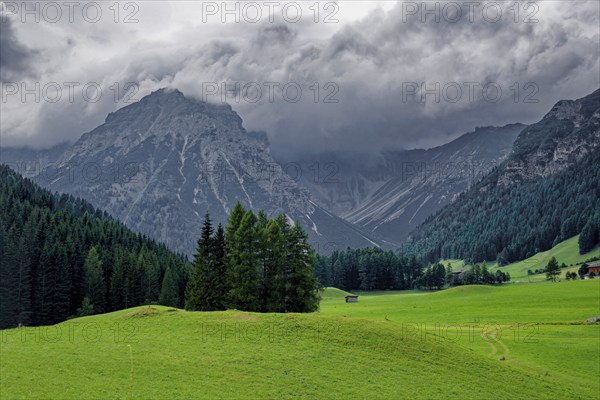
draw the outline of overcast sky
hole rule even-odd
[[[267,131],[275,154],[292,157],[304,151],[347,150],[375,152],[381,149],[427,147],[441,144],[477,126],[535,122],[541,118],[557,100],[582,97],[600,87],[600,1],[571,1],[505,2],[429,2],[424,10],[421,2],[306,2],[269,4],[260,1],[244,7],[245,3],[228,3],[234,14],[224,14],[221,2],[180,1],[158,2],[102,2],[100,15],[95,4],[77,3],[72,9],[60,1],[44,8],[44,2],[29,2],[26,14],[22,2],[5,2],[1,22],[0,77],[2,83],[1,146],[25,145],[44,148],[66,140],[72,141],[103,122],[108,113],[161,87],[179,88],[185,95],[221,102],[222,94],[213,92],[225,82],[231,90],[237,84],[247,92],[226,99],[243,118],[246,129]],[[132,97],[124,90],[130,81],[138,90]],[[84,84],[95,102],[81,95]],[[69,97],[69,82],[78,83]],[[23,88],[32,91],[22,98]]]

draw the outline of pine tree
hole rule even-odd
[[[232,242],[228,243],[230,250],[228,255],[229,261],[229,281],[228,304],[231,308],[247,311],[260,311],[260,283],[259,274],[258,243],[256,231],[256,225],[257,219],[252,211],[246,211],[242,219],[239,227],[233,236]]]
[[[197,252],[195,256],[194,269],[186,291],[186,302],[185,309],[195,311],[213,311],[221,308],[220,300],[221,293],[217,293],[215,267],[214,247],[213,238],[213,229],[209,214],[206,213],[203,225],[201,236],[198,241]]]
[[[257,220],[255,229],[257,244],[257,255],[259,274],[259,279],[261,283],[260,294],[260,310],[266,312],[267,308],[268,299],[271,288],[272,280],[270,276],[270,267],[269,263],[271,256],[272,249],[268,242],[268,227],[269,221],[266,213],[262,210],[260,210],[257,215]]]
[[[78,308],[76,315],[78,317],[82,317],[92,315],[95,313],[93,304],[91,303],[89,298],[88,297],[84,297],[82,304],[80,308]]]
[[[316,262],[315,256],[313,250],[308,242],[308,236],[298,223],[295,223],[291,229],[288,242],[289,248],[287,279],[285,287],[285,291],[286,295],[284,299],[285,309],[286,312],[311,312],[318,310],[319,300],[319,288],[318,283],[314,275],[314,269]]]
[[[284,269],[286,264],[287,252],[287,245],[286,236],[289,229],[285,216],[281,214],[275,219],[268,222],[266,234],[266,242],[267,254],[266,267],[264,272],[263,295],[263,309],[268,312],[284,312],[284,288],[285,284]]]
[[[557,278],[560,274],[560,267],[555,257],[552,257],[549,261],[546,268],[546,277],[554,282],[556,282]]]
[[[14,291],[14,280],[15,272],[14,268],[17,258],[14,252],[14,244],[13,235],[9,235],[4,231],[3,226],[0,226],[0,275],[3,279],[0,279],[0,326],[5,327],[13,326],[17,321],[16,311],[18,307],[17,303],[18,301]]]
[[[225,234],[223,226],[219,224],[215,233],[213,243],[213,256],[214,280],[215,306],[215,310],[226,310],[226,297],[229,289],[228,286],[228,276]]]
[[[93,310],[98,313],[101,313],[105,311],[105,301],[106,285],[103,276],[102,264],[97,251],[96,247],[92,247],[89,251],[84,265],[85,275],[85,296],[93,306]]]
[[[45,244],[40,257],[40,263],[37,269],[38,275],[36,280],[35,297],[35,306],[37,313],[36,324],[45,325],[53,324],[59,320],[58,315],[63,313],[54,307],[58,306],[60,294],[57,293],[58,287],[58,280],[60,277],[60,271],[58,249],[54,238]]]
[[[115,262],[112,273],[109,293],[110,305],[111,303],[110,310],[116,310],[127,307],[126,295],[127,291],[126,284],[126,269],[124,255],[122,250],[118,248],[115,258]]]
[[[592,250],[600,240],[600,237],[598,233],[598,228],[596,225],[596,218],[591,218],[586,224],[583,229],[579,237],[579,253],[584,254]]]
[[[235,241],[235,234],[239,227],[244,216],[246,211],[238,200],[234,206],[230,214],[228,224],[226,230],[226,242],[228,246],[232,246]]]
[[[446,279],[446,272],[444,267],[441,263],[437,263],[433,266],[432,271],[432,286],[438,289],[443,289]]]
[[[158,301],[160,292],[160,269],[156,255],[150,252],[146,246],[143,246],[137,259],[137,271],[141,271],[141,277],[142,281],[141,286],[143,293],[143,303],[150,304]]]
[[[161,305],[174,307],[178,307],[178,295],[175,280],[171,271],[170,267],[168,267],[165,272],[164,279],[163,277],[162,285],[159,302]]]

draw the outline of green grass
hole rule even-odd
[[[580,236],[576,236],[560,243],[548,251],[538,253],[528,259],[501,267],[494,265],[489,269],[494,270],[499,269],[502,271],[510,273],[512,281],[521,280],[534,281],[541,280],[545,280],[545,274],[539,274],[528,276],[527,271],[545,268],[550,258],[554,256],[560,264],[564,263],[568,266],[572,264],[577,267],[561,270],[561,278],[566,271],[577,271],[579,265],[581,265],[584,261],[593,257],[600,257],[600,246],[584,255],[579,254],[578,240]]]
[[[565,272],[577,272],[580,265],[587,260],[593,257],[600,257],[600,246],[585,254],[580,255],[578,243],[579,234],[558,244],[548,251],[538,253],[527,259],[504,266],[500,267],[494,262],[486,263],[491,271],[499,270],[510,273],[512,282],[519,281],[533,282],[546,280],[545,274],[535,274],[528,277],[527,270],[545,269],[550,259],[554,256],[560,264],[564,263],[570,267],[561,270],[561,278],[564,278]],[[455,271],[470,267],[462,260],[442,260],[441,263],[445,266],[450,262]],[[573,267],[569,266],[573,263]]]
[[[322,293],[322,299],[327,299],[331,298],[336,299],[343,298],[346,296],[351,295],[354,293],[347,292],[337,288],[331,287],[325,287]]]
[[[207,313],[183,311],[160,306],[142,307],[67,321],[54,327],[24,328],[0,331],[0,399],[59,398],[63,399],[244,398],[336,398],[509,399],[598,399],[600,366],[600,325],[583,323],[584,319],[600,314],[600,280],[498,286],[466,286],[438,292],[397,292],[359,293],[359,303],[344,303],[343,291],[325,289],[320,312],[311,314],[262,314],[231,311]]]
[[[517,284],[498,286],[463,286],[442,291],[417,294],[413,292],[390,292],[387,296],[362,294],[358,303],[348,304],[331,300],[324,300],[321,307],[324,314],[381,321],[396,324],[399,330],[413,334],[420,334],[424,340],[439,340],[449,342],[494,360],[504,357],[503,363],[521,371],[550,377],[555,382],[566,386],[560,397],[600,398],[600,381],[595,377],[600,376],[600,325],[585,323],[586,319],[600,315],[600,280],[579,281],[545,282],[531,284]],[[577,388],[565,388],[573,383]]]

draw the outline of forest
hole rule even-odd
[[[0,277],[0,329],[22,325],[48,325],[63,321],[74,316],[106,312],[143,304],[163,302],[173,306],[183,306],[185,289],[191,266],[184,257],[173,253],[165,246],[129,230],[122,224],[83,200],[67,195],[57,195],[43,189],[4,166],[0,167]]]
[[[207,213],[193,263],[143,235],[132,232],[118,221],[84,201],[73,196],[53,194],[4,166],[0,167],[0,275],[4,277],[0,282],[0,328],[24,325],[49,325],[74,317],[108,312],[145,304],[159,304],[191,310],[220,310],[231,308],[247,311],[274,312],[308,312],[317,310],[319,302],[319,285],[314,275],[315,253],[309,244],[307,235],[297,223],[291,225],[283,214],[270,220],[262,210],[255,214],[237,203],[233,209],[227,227],[218,226],[215,232]]]
[[[581,255],[600,243],[600,153],[592,153],[569,169],[543,179],[519,182],[509,185],[501,185],[497,183],[499,171],[495,170],[472,189],[464,193],[453,203],[431,216],[413,233],[410,241],[403,246],[402,251],[407,254],[420,254],[425,262],[435,262],[441,259],[462,259],[469,263],[496,260],[500,266],[525,259],[539,252],[548,250],[560,242],[581,233],[579,246]]]

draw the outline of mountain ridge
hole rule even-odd
[[[507,159],[454,202],[428,217],[411,235],[403,251],[421,254],[430,262],[442,259],[466,259],[470,261],[497,260],[500,265],[524,259],[536,253],[550,249],[555,244],[585,231],[589,247],[600,239],[600,118],[600,89],[586,96],[572,101],[560,101],[540,121],[525,128],[516,140],[511,153]],[[565,104],[568,108],[567,119],[563,118]]]
[[[167,244],[174,249],[190,256],[194,253],[203,213],[209,212],[215,222],[225,223],[236,201],[241,201],[245,207],[256,210],[263,209],[270,215],[282,212],[291,220],[299,220],[311,237],[311,243],[322,253],[338,248],[380,245],[379,241],[372,238],[311,202],[309,193],[288,176],[271,156],[265,134],[246,131],[238,114],[227,104],[214,104],[186,98],[180,91],[161,89],[108,115],[103,124],[84,134],[56,160],[56,177],[38,176],[38,182],[49,189],[68,193],[84,198],[122,221],[129,227]]]
[[[390,151],[375,155],[369,160],[357,156],[323,155],[313,159],[295,161],[304,170],[317,172],[308,176],[302,175],[301,183],[310,190],[317,204],[382,239],[399,245],[418,224],[422,222],[432,213],[455,200],[459,195],[501,162],[508,155],[517,136],[527,125],[516,123],[498,127],[479,127],[445,144],[428,149],[418,149],[402,151]],[[314,179],[318,172],[324,175],[324,179]]]

